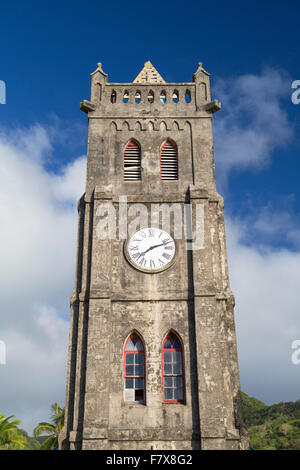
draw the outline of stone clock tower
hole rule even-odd
[[[191,83],[167,83],[149,61],[132,83],[110,83],[100,64],[91,76],[91,100],[81,102],[80,109],[88,114],[89,124],[86,191],[78,204],[79,218],[76,281],[71,301],[70,339],[67,381],[65,426],[60,438],[60,449],[159,449],[242,449],[248,447],[248,437],[242,421],[239,377],[234,320],[234,298],[229,286],[222,197],[216,191],[212,130],[212,114],[220,109],[220,102],[211,99],[209,76],[200,63]]]

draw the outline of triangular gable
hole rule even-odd
[[[152,62],[148,61],[144,64],[144,67],[138,75],[133,82],[134,83],[165,83],[164,79],[161,76],[155,68],[151,63]]]

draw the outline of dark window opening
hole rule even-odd
[[[111,103],[116,103],[117,95],[115,91],[112,91],[111,96]]]
[[[152,90],[150,90],[147,98],[149,103],[153,103],[154,101],[154,94]]]
[[[191,94],[189,90],[186,90],[185,97],[185,99],[186,103],[190,103],[191,101]]]

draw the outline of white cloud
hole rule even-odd
[[[53,189],[54,191],[53,196],[60,199],[73,201],[78,198],[78,188],[82,188],[85,181],[83,174],[83,170],[85,170],[85,158],[79,158],[65,167],[61,175],[53,176]]]
[[[283,202],[280,196],[272,201],[264,201],[264,205],[255,205],[255,200],[245,201],[243,216],[231,215],[227,224],[227,239],[231,285],[236,298],[236,318],[241,381],[244,391],[269,403],[279,401],[300,399],[300,369],[291,363],[292,341],[300,338],[299,312],[300,298],[299,288],[300,274],[300,253],[297,249],[300,244],[300,232],[298,218],[292,209],[293,195],[288,195]],[[230,186],[228,180],[232,171],[260,170],[268,167],[273,151],[286,145],[294,133],[283,105],[283,99],[289,99],[290,89],[290,80],[283,71],[268,68],[259,75],[247,75],[219,81],[214,88],[215,95],[222,101],[223,111],[217,115],[214,124],[216,168],[219,186],[230,195]]]
[[[40,126],[34,126],[28,130],[18,130],[14,133],[0,133],[0,191],[1,213],[0,248],[1,267],[0,272],[1,298],[0,339],[6,341],[7,351],[7,365],[0,367],[1,386],[0,393],[1,411],[8,414],[15,414],[29,432],[39,421],[48,419],[50,406],[55,400],[63,405],[65,397],[65,380],[69,317],[69,300],[74,284],[77,215],[76,206],[77,201],[84,191],[85,157],[80,157],[62,169],[59,175],[46,171],[44,165],[52,150],[51,140],[46,130]]]
[[[276,147],[280,147],[287,143],[291,137],[293,131],[286,112],[282,105],[282,100],[287,97],[290,92],[290,81],[284,72],[277,69],[266,68],[261,75],[245,75],[224,80],[218,80],[214,88],[214,94],[221,100],[223,108],[219,116],[217,113],[214,124],[216,168],[220,184],[224,185],[231,170],[260,169],[268,165],[272,153]]]
[[[236,220],[228,220],[227,229],[227,239],[231,285],[236,298],[236,307],[235,312],[237,329],[239,360],[242,388],[247,393],[269,403],[281,401],[295,400],[300,398],[300,368],[292,364],[291,359],[292,350],[291,345],[295,339],[300,339],[299,311],[300,299],[299,285],[300,281],[300,253],[284,249],[273,250],[270,246],[254,245],[246,246],[243,242],[247,237],[247,232],[250,228],[245,221]]]
[[[268,249],[268,245],[285,246],[293,250],[299,249],[300,245],[300,220],[299,215],[295,212],[292,204],[293,200],[293,196],[288,196],[274,202],[269,200],[262,206],[255,206],[252,201],[250,203],[246,202],[243,207],[243,219],[231,216],[232,221],[236,220],[236,224],[240,226],[243,234],[243,242],[248,245],[254,243],[257,248],[264,250]]]
[[[19,128],[12,130],[5,129],[5,130],[0,129],[0,135],[1,147],[10,147],[16,151],[19,155],[23,155],[25,159],[30,158],[30,160],[40,160],[45,158],[46,153],[49,153],[52,149],[52,145],[46,129],[38,124],[37,124],[28,129],[23,129]]]

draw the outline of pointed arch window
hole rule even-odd
[[[191,101],[191,95],[190,90],[186,90],[185,95],[185,99],[186,103],[190,103]]]
[[[141,93],[138,89],[135,94],[135,101],[138,105],[141,101]]]
[[[161,103],[165,104],[167,99],[166,96],[166,92],[164,91],[162,91],[160,95],[160,99]]]
[[[116,103],[117,97],[117,95],[115,90],[113,90],[111,94],[111,103],[114,103],[112,104]]]
[[[173,98],[173,102],[178,103],[179,101],[179,94],[177,90],[174,90],[172,97]]]
[[[169,141],[165,141],[161,147],[160,158],[161,180],[178,180],[178,155],[177,148],[176,144]]]
[[[150,90],[148,94],[148,97],[147,98],[149,103],[153,103],[154,101],[154,94],[152,90]]]
[[[129,99],[129,94],[127,90],[125,90],[123,96],[123,101],[124,103],[128,103]]]
[[[182,343],[174,332],[168,334],[164,340],[162,350],[162,367],[163,375],[162,379],[163,391],[163,403],[184,403],[184,381],[183,358]]]
[[[136,141],[130,140],[125,147],[124,151],[123,162],[123,177],[124,181],[132,181],[141,180],[141,152],[140,145]]]
[[[126,341],[124,348],[124,401],[131,403],[138,403],[145,404],[145,353],[143,344],[141,338],[136,333],[132,333]]]

